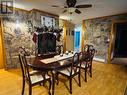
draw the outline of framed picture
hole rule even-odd
[[[14,9],[13,6],[13,1],[1,1],[1,14],[13,14]]]
[[[41,23],[43,26],[47,26],[48,27],[50,26],[53,27],[51,26],[55,27],[55,19],[51,17],[41,16]]]

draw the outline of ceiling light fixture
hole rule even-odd
[[[67,9],[70,14],[71,12],[71,14],[75,12],[75,8],[73,7],[71,7]]]

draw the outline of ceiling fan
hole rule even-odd
[[[80,12],[79,8],[88,8],[93,6],[90,4],[77,5],[76,2],[77,4],[77,0],[66,0],[66,5],[64,6],[65,10],[62,12],[64,13],[68,11],[69,13],[73,13],[74,12],[78,14],[81,14],[81,10]],[[59,7],[61,6],[53,5],[51,6],[54,7]]]

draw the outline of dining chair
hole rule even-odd
[[[23,50],[26,56],[27,62],[28,64],[32,63],[36,56],[35,53],[36,51],[33,49],[31,49],[31,50],[26,47],[22,46],[23,47],[19,47],[19,52],[21,50],[22,52]],[[38,72],[37,69],[36,72]],[[34,71],[35,73],[35,70]]]
[[[49,87],[48,91],[49,95],[51,95],[50,91],[51,87],[51,81],[50,76],[46,73],[48,72],[41,72],[41,73],[34,70],[35,71],[31,71],[30,66],[27,62],[26,55],[27,57],[27,53],[22,49],[20,49],[19,54],[19,59],[21,68],[23,81],[22,82],[22,95],[24,95],[25,84],[26,82],[29,86],[29,95],[32,95],[32,87],[39,84],[40,86],[40,84],[45,82],[48,81],[49,83]]]
[[[85,70],[84,71],[85,80],[87,83],[87,74],[89,69],[90,77],[92,77],[92,64],[93,58],[95,54],[95,49],[90,49],[89,52],[83,52],[82,55],[83,53],[83,58],[81,64],[81,69]]]
[[[94,48],[94,46],[92,45],[86,44],[84,47],[84,51],[87,52],[89,52],[89,50]]]
[[[59,55],[62,53],[63,53],[63,45],[58,45],[60,46],[56,46],[56,54]]]
[[[60,74],[68,78],[69,80],[70,90],[70,94],[72,94],[72,78],[78,75],[78,81],[79,87],[81,87],[80,76],[80,68],[77,66],[80,64],[79,61],[79,54],[77,53],[75,53],[73,57],[69,62],[71,62],[71,66],[63,69],[62,70],[58,70],[57,73],[57,82],[58,80],[57,85],[59,82],[58,74],[59,75]]]

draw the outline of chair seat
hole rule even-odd
[[[35,70],[33,70],[29,72],[30,74],[31,75],[39,73],[39,71]]]
[[[81,64],[81,68],[86,68],[86,64]]]
[[[86,64],[83,64],[82,62],[81,67],[82,68],[86,68]],[[89,64],[87,64],[87,67],[89,67]],[[78,66],[80,66],[79,64]]]
[[[44,80],[43,76],[39,74],[37,75],[38,74],[34,75],[30,76],[30,77],[32,84],[39,82]],[[45,75],[45,79],[51,78],[47,75]]]
[[[63,70],[62,70],[57,71],[62,74],[64,74],[68,76],[70,76],[71,71],[71,67],[70,67],[68,68],[67,68]],[[73,69],[72,74],[73,75],[75,73]],[[79,70],[79,68],[78,68],[76,72],[80,71]]]

